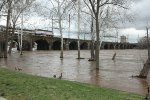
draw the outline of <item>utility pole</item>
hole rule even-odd
[[[149,29],[150,28],[146,27],[147,33],[147,41],[148,53],[148,60],[150,60],[150,47],[149,34]]]
[[[70,13],[69,16],[69,26],[68,37],[67,46],[67,50],[69,50],[69,45],[70,33]]]
[[[22,50],[22,43],[23,45],[22,41],[23,31],[23,13],[22,11],[21,22],[21,34],[20,41],[21,39],[20,44],[20,55],[23,55]]]
[[[52,18],[52,33],[54,36],[53,29],[53,15]]]
[[[80,0],[78,0],[78,59],[80,59]]]

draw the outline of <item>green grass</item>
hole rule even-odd
[[[84,84],[76,82],[72,82],[68,81],[55,79],[42,77],[35,76],[29,75],[22,73],[17,72],[2,68],[0,68],[0,94],[4,96],[3,97],[9,100],[143,100],[143,97],[137,94],[129,93],[112,89],[102,87],[98,87],[93,85]]]

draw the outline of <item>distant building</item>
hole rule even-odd
[[[127,37],[125,36],[121,36],[120,41],[122,43],[127,43],[128,41],[127,42]]]

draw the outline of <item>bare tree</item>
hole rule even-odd
[[[91,52],[91,59],[90,57],[89,61],[95,61],[95,25],[93,17],[92,16],[94,15],[91,15],[91,42],[90,46]]]
[[[10,21],[11,7],[11,2],[12,1],[8,0],[8,8],[7,17],[6,30],[5,39],[5,43],[4,54],[4,58],[7,58],[7,51],[8,43],[8,39],[9,27]]]
[[[138,48],[141,49],[147,49],[148,48],[147,45],[148,47],[147,42],[147,36],[143,36],[145,37],[141,37],[138,41]],[[149,39],[150,39],[150,38],[149,37]]]
[[[47,2],[47,5],[49,5],[49,6],[41,5],[37,3],[37,5],[40,5],[41,7],[40,12],[38,12],[38,14],[43,16],[46,17],[54,19],[56,23],[57,22],[58,23],[59,31],[61,39],[61,47],[60,58],[63,58],[63,48],[64,50],[63,41],[63,28],[62,24],[63,25],[62,21],[66,19],[64,18],[69,16],[67,15],[66,11],[67,13],[71,8],[73,4],[74,6],[74,1],[72,0],[49,0],[49,2]],[[36,7],[39,9],[39,6]],[[42,14],[41,12],[42,9]]]
[[[9,49],[9,51],[7,52],[11,53],[12,45],[13,41],[13,37],[15,32],[17,22],[20,17],[20,16],[23,12],[23,11],[27,10],[27,8],[35,1],[33,0],[22,0],[24,1],[20,0],[21,1],[16,0],[12,0],[11,5],[11,15],[12,29],[11,37],[11,41]]]
[[[127,5],[127,1],[129,0],[84,0],[85,3],[89,9],[93,14],[93,18],[95,21],[96,28],[95,26],[96,33],[96,49],[95,53],[96,57],[95,56],[96,60],[96,69],[99,69],[99,58],[100,42],[100,32],[101,34],[103,24],[105,17],[102,17],[107,15],[107,10],[111,12],[113,12],[113,11],[112,7],[113,9],[115,6],[115,10],[117,8],[124,8],[121,10],[125,9],[128,9],[126,3]],[[111,8],[111,9],[107,9],[110,8]]]
[[[4,0],[0,1],[0,11],[1,11],[6,2],[7,1]]]
[[[147,39],[147,44],[148,54],[148,58],[141,71],[140,72],[139,76],[137,77],[142,78],[147,78],[148,73],[150,69],[150,47],[149,34],[149,29],[150,28],[146,27],[147,34],[146,41]]]

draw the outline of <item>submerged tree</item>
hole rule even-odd
[[[138,48],[141,49],[147,49],[148,48],[147,45],[148,47],[147,40],[147,36],[143,36],[145,37],[141,37],[138,41]],[[149,37],[149,39],[150,39],[150,38]]]
[[[7,58],[7,54],[8,40],[9,28],[10,24],[9,26],[10,22],[10,18],[11,10],[11,1],[9,0],[6,2],[8,3],[7,7],[8,5],[7,14],[7,20],[6,27],[5,40],[4,53],[4,58]]]
[[[147,78],[148,72],[149,74],[150,66],[150,47],[149,34],[149,29],[150,28],[146,27],[147,33],[147,38],[146,36],[147,41],[147,45],[148,53],[148,58],[143,67],[141,71],[140,72],[139,76],[137,77],[142,78]]]
[[[39,11],[36,11],[39,15],[45,17],[50,18],[54,20],[55,20],[56,23],[53,23],[55,24],[57,23],[58,24],[58,28],[57,29],[59,30],[61,41],[61,46],[60,50],[61,48],[60,54],[60,58],[63,58],[63,53],[64,47],[63,43],[64,45],[63,40],[63,29],[64,29],[63,25],[63,21],[64,21],[66,17],[68,17],[67,11],[68,13],[69,11],[72,7],[74,4],[74,0],[47,0],[50,2],[45,2],[48,4],[46,5],[38,4],[37,2],[37,7],[35,7],[39,9]]]
[[[5,1],[7,0],[1,0],[0,3],[0,12],[1,12],[3,8],[9,1],[10,0]]]
[[[91,41],[90,45],[91,53],[90,51],[91,55],[91,59],[90,57],[89,61],[95,61],[95,29],[94,25],[95,27],[94,23],[95,24],[93,19],[91,15],[92,20],[91,18]]]
[[[126,10],[128,9],[128,5],[127,5],[129,1],[127,0],[84,0],[84,1],[88,7],[90,11],[91,13],[92,11],[93,16],[92,16],[95,21],[95,26],[96,24],[95,28],[96,34],[96,42],[95,40],[96,48],[95,52],[96,64],[96,69],[99,69],[99,57],[100,43],[101,39],[100,41],[100,35],[102,31],[102,26],[104,25],[103,22],[106,22],[104,20],[107,14],[107,11],[111,13],[114,16],[110,18],[114,18],[112,19],[117,18],[119,18],[119,16],[115,16],[116,13],[114,13],[112,12],[117,10],[121,12],[125,9]],[[108,24],[110,23],[108,20]],[[118,10],[119,9],[121,10]],[[117,23],[117,20],[116,21]]]
[[[3,0],[3,2],[0,2],[1,5],[0,6],[1,7],[0,10],[1,12],[3,9],[3,14],[7,16],[6,25],[6,33],[4,35],[4,39],[5,43],[2,43],[4,47],[4,53],[3,57],[6,58],[7,58],[7,54],[8,50],[7,52],[8,44],[8,40],[11,40],[9,51],[10,54],[11,52],[12,44],[14,33],[15,33],[16,25],[17,22],[20,17],[21,13],[25,10],[26,10],[27,6],[28,8],[29,6],[34,0]],[[11,26],[12,25],[14,26]]]
[[[11,15],[12,29],[11,40],[9,50],[8,52],[11,53],[11,51],[13,43],[13,37],[15,33],[16,25],[19,18],[22,20],[24,20],[20,18],[24,15],[21,16],[21,13],[22,15],[23,11],[28,10],[26,9],[30,7],[30,5],[35,1],[33,0],[19,0],[21,1],[16,0],[12,0],[11,7]]]

